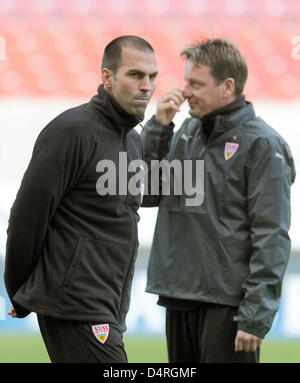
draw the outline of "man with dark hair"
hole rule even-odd
[[[139,37],[131,35],[125,35],[111,41],[105,48],[102,61],[102,65],[101,69],[107,68],[111,70],[112,72],[116,73],[120,64],[122,52],[122,48],[126,47],[130,47],[150,53],[154,53],[153,47],[145,40]]]
[[[259,346],[270,328],[279,304],[282,281],[290,253],[290,243],[288,232],[290,225],[290,189],[295,177],[293,159],[287,144],[280,135],[255,114],[252,104],[242,95],[247,76],[247,66],[243,57],[234,45],[223,39],[212,39],[198,43],[181,52],[186,61],[184,78],[186,84],[183,90],[176,88],[170,90],[158,100],[156,114],[145,126],[142,132],[145,159],[149,169],[154,170],[151,165],[163,160],[192,161],[194,165],[199,160],[204,162],[203,180],[204,194],[197,204],[186,204],[185,194],[151,195],[151,190],[145,189],[143,206],[159,206],[157,220],[148,268],[148,277],[146,291],[159,295],[158,304],[166,307],[166,334],[170,362],[259,362]],[[186,119],[174,135],[172,119],[185,99],[188,100],[191,118]],[[191,178],[183,181],[195,185],[197,172],[193,172]],[[168,182],[176,182],[176,172]]]
[[[114,67],[102,66],[102,81],[97,94],[87,103],[64,112],[49,123],[38,136],[29,165],[25,173],[10,215],[6,251],[5,280],[7,291],[13,306],[8,314],[22,319],[32,311],[37,313],[40,328],[51,362],[126,362],[127,358],[122,340],[122,333],[126,330],[125,319],[129,306],[131,285],[137,250],[137,234],[138,210],[141,198],[127,191],[108,195],[98,184],[99,177],[105,173],[101,160],[109,161],[119,170],[121,151],[128,162],[142,159],[142,144],[138,133],[133,129],[143,118],[145,110],[154,91],[157,66],[154,53],[140,37],[126,36],[113,40],[109,45],[118,47],[120,53]],[[116,170],[115,184],[119,184],[121,175]]]

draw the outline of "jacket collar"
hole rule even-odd
[[[228,115],[221,116],[221,115],[216,117],[215,120],[215,130],[219,132],[223,132],[230,129],[238,124],[242,124],[246,122],[255,118],[255,112],[253,106],[251,102],[246,101],[245,106],[244,106],[240,108]]]
[[[103,83],[98,87],[97,94],[93,97],[92,97],[89,103],[91,107],[97,114],[100,119],[104,122],[107,127],[116,131],[120,135],[124,134],[134,127],[144,119],[144,116],[139,117],[130,115],[122,109],[116,101],[104,88]]]
[[[212,123],[215,118],[220,115],[224,116],[228,116],[228,115],[245,106],[246,104],[245,96],[241,95],[240,97],[229,104],[226,105],[211,112],[203,117],[202,120],[203,124],[207,124]]]
[[[222,115],[221,114],[214,117],[212,131],[209,138],[204,134],[203,129],[203,122],[204,121],[200,120],[200,133],[203,141],[206,142],[216,138],[219,135],[225,132],[238,125],[241,125],[255,118],[255,112],[253,106],[251,102],[245,101],[245,105],[235,110],[230,113]],[[199,119],[198,122],[199,125]]]

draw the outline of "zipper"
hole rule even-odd
[[[131,215],[133,214],[127,205],[128,195],[128,189],[127,191],[126,198],[124,204],[133,222],[133,229],[134,227],[133,234],[133,250],[131,254],[131,258],[128,270],[124,281],[121,298],[118,313],[118,319],[120,315],[121,314],[121,310],[124,298],[125,288],[127,284],[129,276],[129,274],[133,264],[136,247],[137,231],[135,218]],[[128,131],[124,134],[123,139],[123,148],[126,153],[127,153],[126,137],[127,137]]]
[[[199,154],[200,159],[204,154],[207,148],[207,146],[203,144],[203,146],[200,151]]]
[[[211,144],[214,138],[215,139],[217,135],[218,137],[218,133],[221,133],[218,130],[214,129],[212,133],[209,137],[206,143],[201,145],[203,145],[203,146],[200,151],[199,153],[199,157],[203,156],[205,153],[207,149]]]

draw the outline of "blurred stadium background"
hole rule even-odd
[[[257,114],[280,132],[290,145],[298,169],[300,162],[299,137],[300,107],[300,0],[80,0],[0,0],[0,276],[0,361],[28,361],[27,355],[16,357],[13,339],[20,343],[20,334],[32,334],[32,348],[38,330],[34,314],[23,320],[13,320],[6,315],[10,304],[3,283],[3,272],[7,222],[11,206],[30,158],[34,142],[40,130],[53,118],[65,109],[88,101],[95,93],[100,81],[100,65],[104,47],[115,37],[125,34],[135,34],[145,38],[153,45],[158,58],[159,74],[153,101],[147,111],[145,121],[154,113],[156,98],[169,88],[183,85],[184,62],[179,58],[179,51],[187,45],[204,37],[225,37],[235,42],[246,58],[249,68],[249,77],[245,91],[247,99],[254,102]],[[291,345],[276,348],[277,358],[267,361],[283,361],[300,361],[299,346],[297,357],[290,356],[288,351],[300,343],[300,237],[297,231],[300,225],[299,201],[296,196],[300,194],[300,180],[296,179],[292,192],[292,254],[283,286],[282,302],[271,331],[265,341],[271,346],[276,340]],[[127,337],[145,337],[150,340],[164,337],[164,310],[156,305],[156,297],[145,293],[146,269],[157,209],[140,209],[141,220],[139,226],[140,248],[132,292],[132,301],[127,320]],[[181,115],[175,116],[177,127],[187,115],[187,108],[183,106]]]

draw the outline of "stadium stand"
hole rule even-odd
[[[210,37],[221,36],[229,38],[235,42],[244,54],[248,62],[250,75],[246,91],[247,96],[257,98],[288,99],[295,98],[300,92],[300,77],[299,62],[292,58],[292,38],[300,33],[300,2],[296,0],[227,0],[222,2],[222,8],[219,0],[121,0],[102,1],[96,0],[0,0],[0,34],[6,41],[6,60],[0,61],[0,97],[14,95],[28,95],[36,97],[56,95],[78,97],[90,96],[95,90],[95,84],[99,83],[101,58],[100,53],[108,42],[113,38],[123,34],[136,34],[144,37],[152,43],[157,53],[160,72],[156,96],[160,95],[166,88],[176,85],[181,86],[184,63],[178,59],[180,50],[188,44],[205,36]]]
[[[300,163],[298,130],[299,120],[300,70],[300,1],[295,0],[0,0],[0,239],[0,330],[36,331],[37,324],[33,314],[16,325],[13,319],[5,315],[10,304],[2,279],[3,272],[7,222],[10,210],[21,179],[32,153],[33,144],[42,127],[58,114],[69,107],[85,102],[94,95],[100,80],[101,53],[108,42],[119,35],[134,34],[144,37],[154,46],[158,60],[159,72],[154,100],[170,87],[183,85],[184,62],[179,58],[180,50],[190,43],[203,37],[225,37],[235,42],[245,56],[249,67],[249,77],[245,91],[248,101],[255,101],[256,111],[284,136],[290,144],[296,163]],[[156,296],[144,293],[146,266],[156,218],[156,209],[140,209],[140,248],[133,288],[132,305],[127,319],[129,333],[164,333],[164,318],[162,308],[156,305]],[[300,190],[297,179],[293,189],[293,222],[291,233],[293,252],[287,275],[281,308],[271,333],[278,336],[300,337],[300,308],[299,304],[300,288],[300,257],[299,216],[300,206],[298,197]],[[183,105],[181,114],[174,119],[177,127],[188,112],[187,105]],[[154,102],[147,109],[146,121],[154,111]],[[293,41],[299,44],[295,58]]]

